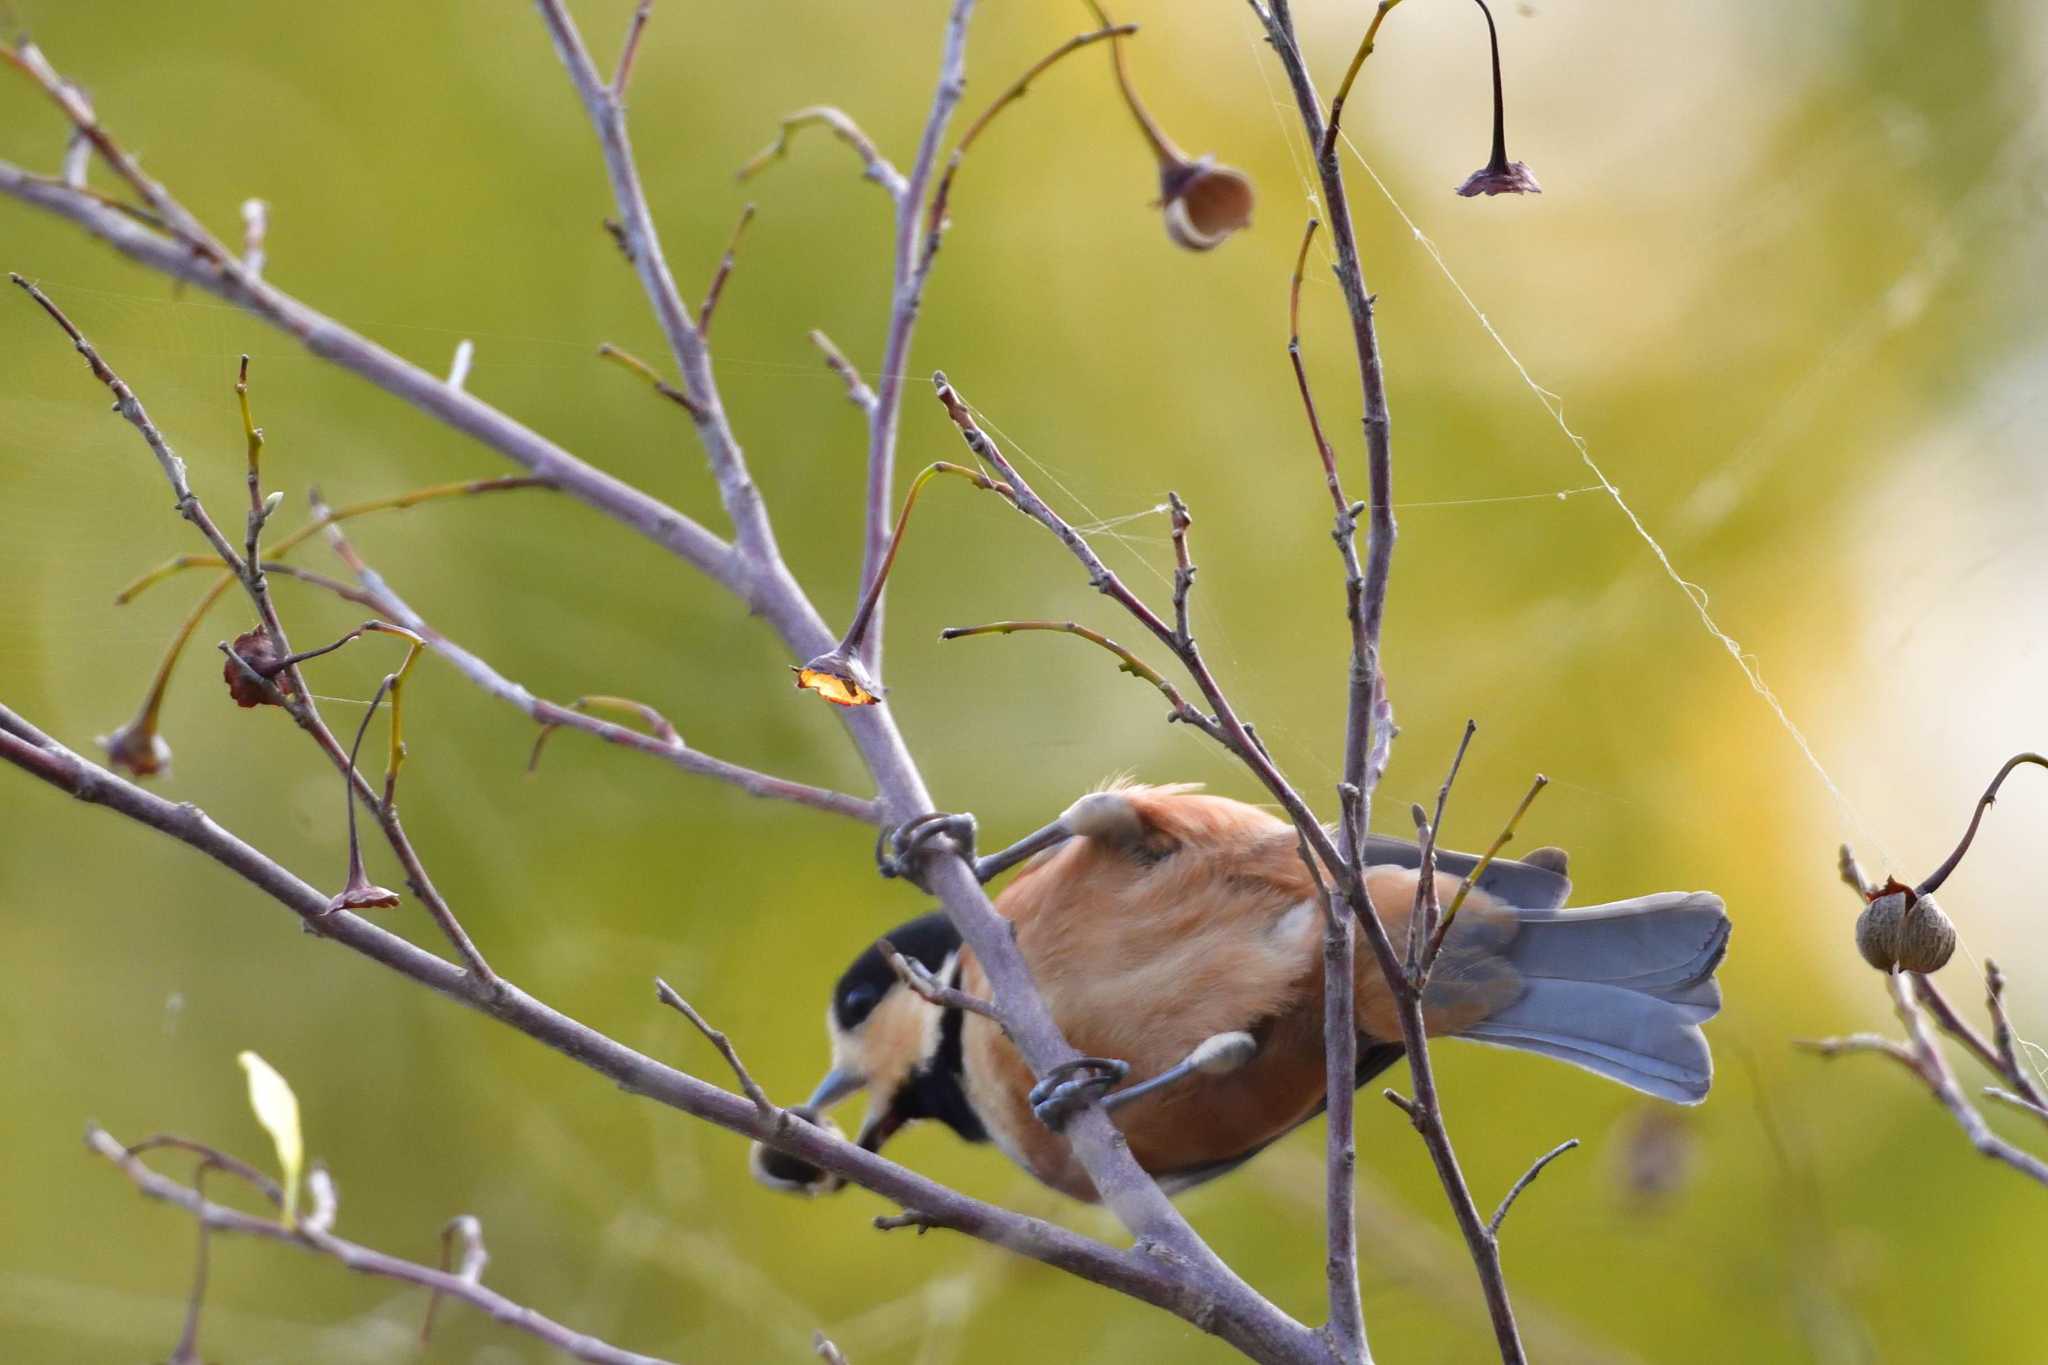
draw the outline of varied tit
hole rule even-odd
[[[1083,1201],[1096,1194],[1058,1128],[1072,1111],[1099,1094],[1139,1162],[1173,1192],[1228,1172],[1321,1111],[1325,1101],[1322,914],[1292,826],[1253,806],[1181,787],[1125,787],[1090,794],[1016,848],[976,862],[983,881],[1023,859],[1031,860],[997,899],[1055,1023],[1088,1060],[1039,1080],[992,1020],[934,1003],[904,983],[878,948],[862,954],[838,981],[827,1016],[833,1066],[802,1113],[813,1118],[861,1088],[870,1092],[859,1144],[874,1151],[908,1121],[937,1120],[971,1142],[991,1141],[1043,1183]],[[1700,1024],[1720,1008],[1716,971],[1731,931],[1721,900],[1711,893],[1666,893],[1568,911],[1564,854],[1548,849],[1488,867],[1452,923],[1423,999],[1428,1032],[1545,1054],[1682,1105],[1705,1098],[1713,1069]],[[979,963],[944,917],[933,913],[890,932],[886,941],[942,984],[985,1000],[991,991]],[[1397,1018],[1377,960],[1361,942],[1355,971],[1360,1085],[1402,1056]],[[1367,846],[1369,892],[1397,945],[1404,942],[1419,877],[1415,846],[1376,838]],[[805,1163],[757,1149],[752,1168],[766,1184],[815,1193],[838,1185]],[[1447,906],[1477,859],[1439,855],[1439,902]],[[964,816],[895,835],[902,855],[936,827],[962,840]]]

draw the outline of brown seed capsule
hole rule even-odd
[[[750,1144],[748,1162],[750,1174],[760,1183],[770,1188],[811,1197],[837,1192],[845,1186],[845,1180],[793,1155],[776,1150],[757,1141]],[[791,1116],[822,1129],[835,1137],[843,1138],[843,1133],[829,1117],[798,1106],[787,1111]]]
[[[169,773],[172,755],[171,748],[156,730],[154,714],[147,709],[135,721],[97,739],[114,768],[127,770],[140,780]]]
[[[1138,97],[1125,65],[1121,37],[1111,38],[1112,58],[1121,93],[1157,163],[1160,180],[1160,201],[1167,233],[1176,244],[1193,251],[1208,251],[1251,223],[1255,195],[1251,180],[1239,171],[1216,163],[1212,157],[1189,158],[1163,131]],[[1100,5],[1089,1],[1106,29],[1112,22]]]
[[[237,637],[229,648],[234,656],[224,661],[223,673],[230,696],[242,708],[251,708],[261,705],[279,705],[272,692],[259,685],[250,675],[252,671],[270,682],[278,692],[288,694],[289,682],[275,667],[278,657],[273,642],[265,630],[259,627]]]
[[[1929,894],[1914,897],[1906,912],[1899,936],[1899,963],[1903,969],[1924,974],[1935,972],[1947,964],[1956,948],[1957,934],[1952,923]]]
[[[1872,898],[1858,917],[1855,931],[1857,947],[1865,960],[1878,970],[1889,973],[1897,967],[1900,927],[1905,915],[1908,891],[1901,889]]]
[[[1162,200],[1166,230],[1174,243],[1190,250],[1208,251],[1251,222],[1255,193],[1248,177],[1205,156],[1193,162],[1161,163]]]
[[[1931,896],[1919,896],[1894,881],[1868,903],[1856,922],[1857,947],[1866,960],[1881,971],[1905,970],[1925,974],[1937,971],[1950,960],[1956,945],[1956,930]]]

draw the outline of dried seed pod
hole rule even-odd
[[[1207,252],[1250,223],[1255,199],[1252,181],[1239,171],[1216,163],[1212,157],[1190,158],[1167,137],[1137,95],[1125,65],[1121,37],[1111,38],[1112,57],[1121,93],[1157,161],[1160,179],[1160,201],[1167,233],[1176,244],[1190,250]],[[1104,28],[1112,23],[1100,5],[1090,2]]]
[[[758,1141],[750,1143],[748,1161],[749,1170],[756,1181],[772,1189],[812,1197],[839,1192],[846,1184],[844,1178],[828,1172],[796,1156],[776,1150]],[[844,1134],[829,1117],[802,1106],[786,1111],[793,1117],[822,1129],[833,1136],[843,1138]]]
[[[1898,960],[1903,969],[1923,974],[1939,971],[1949,961],[1956,947],[1957,935],[1952,923],[1930,895],[1915,896],[1905,914],[1899,936]]]
[[[268,633],[260,626],[237,637],[230,647],[233,656],[224,661],[223,674],[231,698],[242,708],[280,704],[269,690],[261,686],[250,675],[252,671],[270,682],[278,693],[289,694],[289,681],[275,668],[279,657]]]
[[[1858,917],[1855,930],[1857,947],[1865,960],[1878,970],[1889,973],[1898,965],[1900,928],[1904,919],[1909,891],[1901,889],[1872,898]]]
[[[1240,172],[1217,164],[1207,155],[1195,161],[1161,162],[1162,201],[1167,234],[1176,244],[1191,250],[1208,251],[1250,224],[1255,197],[1251,181]]]
[[[1859,951],[1872,966],[1886,972],[1902,970],[1925,974],[1940,970],[1952,957],[1958,939],[1952,923],[1931,896],[1922,896],[1893,881],[1869,902],[1856,923],[1856,940]]]
[[[156,730],[153,708],[146,708],[137,719],[96,740],[115,768],[127,770],[140,780],[169,773],[172,756],[171,748]]]

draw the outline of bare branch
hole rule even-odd
[[[726,249],[714,274],[698,313],[697,326],[700,334],[707,337],[713,316],[734,266],[738,247],[746,229],[755,215],[755,204],[749,203],[744,206],[731,235]]]
[[[1214,734],[1214,723],[1189,703],[1175,686],[1126,648],[1099,632],[1070,621],[1023,620],[994,622],[970,627],[949,627],[940,632],[940,640],[946,641],[983,635],[1045,631],[1069,634],[1089,641],[1119,659],[1118,671],[1129,674],[1151,684],[1163,694],[1172,707],[1167,719],[1189,724]]]
[[[794,134],[806,127],[822,126],[851,148],[863,163],[865,178],[881,186],[893,202],[902,203],[908,192],[904,177],[848,115],[835,106],[808,106],[783,118],[773,141],[741,167],[736,177],[741,183],[749,180],[773,162],[785,158]]]
[[[863,546],[859,583],[865,593],[877,583],[888,550],[890,509],[903,390],[913,335],[931,265],[931,255],[920,248],[922,209],[946,127],[964,92],[967,28],[975,0],[953,0],[948,18],[937,83],[911,169],[896,197],[896,221],[892,247],[892,293],[875,404],[870,412]],[[864,644],[860,661],[874,678],[882,679],[884,606],[878,596],[874,610],[875,628]]]
[[[2003,1008],[2003,979],[1995,964],[1986,963],[1987,1007],[1994,1022],[1994,1041],[1989,1042],[1958,1014],[1930,977],[1906,971],[1886,973],[1886,984],[1907,1037],[1902,1042],[1867,1032],[1799,1044],[1828,1059],[1857,1052],[1884,1056],[1908,1070],[1947,1109],[1978,1153],[2002,1162],[2048,1186],[2048,1163],[1997,1136],[1967,1097],[1928,1025],[1928,1017],[2013,1088],[1984,1087],[1982,1093],[2048,1120],[2048,1106],[2016,1055],[2010,1025]],[[2004,777],[2016,766],[2037,756],[2023,754],[2008,762],[1982,798],[1961,845],[1915,896],[1936,888],[1959,861]],[[1848,845],[1841,846],[1838,863],[1842,879],[1866,904],[1882,889],[1871,882]]]
[[[1854,1053],[1870,1053],[1887,1057],[1913,1073],[1941,1105],[1948,1110],[1974,1148],[1982,1155],[2006,1164],[2044,1185],[2048,1185],[2048,1164],[1997,1136],[1965,1095],[1926,1025],[1926,1020],[1903,973],[1893,973],[1886,978],[1897,1014],[1906,1028],[1907,1038],[1903,1043],[1869,1032],[1801,1044],[1808,1049],[1828,1058]]]
[[[665,981],[657,976],[655,980],[657,999],[684,1016],[711,1042],[733,1071],[745,1094],[765,1118],[774,1118],[778,1110],[748,1070],[727,1036],[713,1027],[678,993]]]
[[[295,1226],[247,1214],[207,1200],[199,1189],[188,1187],[150,1170],[105,1131],[93,1125],[86,1132],[87,1148],[119,1168],[143,1196],[180,1207],[195,1217],[203,1229],[237,1234],[286,1244],[333,1259],[354,1272],[413,1285],[456,1298],[576,1359],[598,1365],[672,1365],[667,1361],[616,1347],[567,1327],[468,1278],[398,1258],[300,1223]]]
[[[951,154],[932,196],[925,223],[924,268],[928,271],[930,259],[936,252],[945,227],[952,186],[966,153],[998,115],[1028,92],[1031,82],[1065,57],[1092,43],[1137,33],[1136,24],[1105,24],[1098,30],[1072,37],[1036,62],[999,95],[967,129]]]
[[[1174,1312],[1261,1360],[1319,1359],[1313,1335],[1225,1278],[1203,1275],[1143,1247],[1119,1251],[1045,1222],[965,1197],[807,1123],[781,1125],[764,1117],[750,1101],[663,1065],[548,1007],[510,983],[494,997],[478,998],[461,970],[344,911],[321,923],[323,941],[338,944],[453,1000],[488,1014],[628,1090],[796,1156],[930,1217],[934,1225],[974,1236]],[[168,802],[71,752],[6,707],[0,705],[0,759],[63,791],[161,832],[206,854],[307,921],[325,915],[325,896],[216,823],[195,805]],[[304,1235],[264,1218],[245,1230],[280,1240],[304,1242]],[[196,1199],[187,1192],[179,1200],[197,1213]],[[469,1299],[451,1283],[445,1292]],[[216,1231],[231,1224],[215,1219]]]
[[[484,1244],[480,1220],[472,1215],[463,1214],[450,1219],[443,1227],[440,1238],[441,1254],[439,1269],[447,1273],[451,1268],[454,1241],[459,1237],[463,1245],[461,1261],[453,1273],[473,1285],[480,1282],[482,1272],[489,1260],[489,1254]],[[426,1315],[423,1320],[419,1339],[423,1346],[429,1342],[436,1314],[442,1295],[437,1288],[430,1296]]]
[[[2019,766],[2027,764],[2048,768],[2048,758],[2036,753],[2022,752],[2006,761],[1980,798],[1967,828],[1959,843],[1946,860],[1923,880],[1915,889],[1915,896],[1926,896],[1939,889],[1968,852],[1985,814],[1994,803],[2005,779]]]
[[[614,101],[623,103],[641,42],[651,14],[653,0],[640,0],[631,19],[610,87],[610,92]]]
[[[1520,1195],[1542,1172],[1552,1161],[1580,1145],[1576,1137],[1564,1141],[1536,1160],[1520,1178],[1512,1185],[1489,1221],[1488,1227],[1489,1233],[1497,1238],[1505,1218]]]
[[[484,692],[520,710],[542,726],[542,739],[555,728],[574,729],[660,759],[686,772],[717,779],[756,797],[772,798],[851,817],[871,825],[881,819],[876,802],[781,778],[704,754],[683,744],[671,725],[667,734],[648,735],[585,713],[582,706],[595,700],[588,698],[568,707],[543,699],[496,671],[489,663],[436,630],[351,550],[348,556],[363,585],[357,589],[295,569],[290,574],[383,613],[417,633],[431,650]],[[338,537],[332,523],[340,514],[322,514],[316,519]]]
[[[859,372],[822,330],[814,329],[809,334],[810,339],[823,355],[827,365],[845,384],[849,400],[872,418],[879,400]]]
[[[656,543],[742,597],[748,597],[748,580],[724,541],[677,510],[583,462],[511,418],[265,283],[213,264],[92,197],[0,161],[0,192],[73,221],[132,259],[245,308],[305,344],[308,349],[499,452],[568,494]]]
[[[1993,1086],[1985,1086],[1982,1093],[1989,1097],[1993,1098],[2029,1113],[2038,1118],[2048,1121],[2048,1108],[2035,1103],[2009,1091]]]
[[[976,1014],[989,1019],[1008,1033],[1008,1024],[991,1002],[943,984],[921,962],[905,957],[884,937],[877,944],[898,979],[920,997],[945,1009],[955,1009]]]

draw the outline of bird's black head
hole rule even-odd
[[[839,979],[833,991],[831,1022],[837,1034],[860,1029],[889,992],[905,989],[878,943],[858,956]],[[933,912],[889,931],[885,940],[905,958],[919,963],[936,977],[961,947],[961,937],[942,913]]]
[[[868,1090],[868,1111],[857,1141],[872,1152],[907,1122],[927,1118],[941,1120],[970,1141],[986,1140],[985,1131],[967,1103],[961,1084],[961,1013],[943,1009],[903,984],[878,943],[862,952],[836,982],[825,1021],[832,1048],[832,1067],[801,1112],[805,1118],[823,1121],[824,1112],[859,1089]],[[884,937],[893,950],[950,985],[963,941],[942,914],[932,913],[895,928]],[[798,1173],[756,1167],[756,1176],[772,1186],[815,1193],[838,1187],[803,1162]]]

